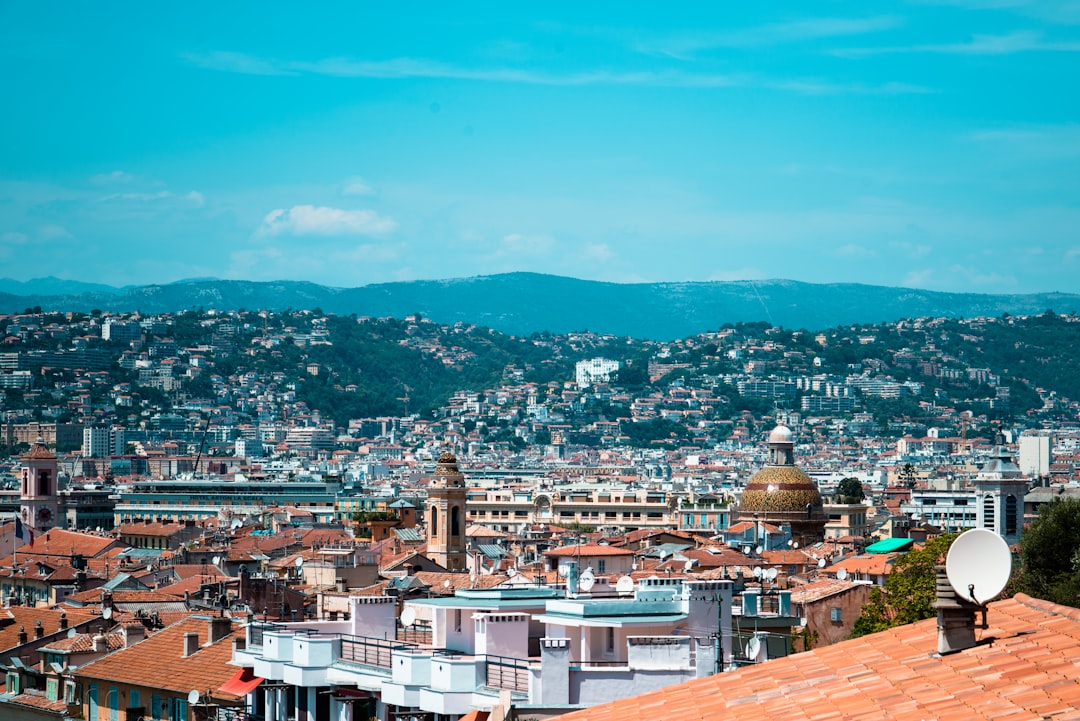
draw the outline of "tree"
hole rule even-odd
[[[945,534],[930,541],[921,549],[909,551],[895,562],[884,586],[874,588],[853,627],[852,638],[857,637],[933,617],[935,612],[931,605],[936,597],[936,581],[935,566],[942,564],[947,553],[958,534]]]
[[[865,497],[865,493],[861,481],[853,477],[845,477],[839,483],[837,493],[844,503],[859,503],[863,501]]]
[[[1073,607],[1080,607],[1080,498],[1055,499],[1040,509],[1039,517],[1023,533],[1020,540],[1021,567],[1016,583],[1016,589],[1038,598]]]

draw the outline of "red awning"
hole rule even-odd
[[[256,688],[264,679],[254,675],[252,668],[245,667],[241,669],[232,677],[221,686],[219,690],[239,696],[245,696]]]
[[[474,709],[464,716],[459,719],[459,721],[487,721],[490,713],[489,711],[478,710]]]

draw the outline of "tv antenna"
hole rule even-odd
[[[946,560],[946,572],[948,580],[958,595],[981,606],[994,598],[1003,591],[1011,575],[1012,559],[1008,545],[1002,537],[990,530],[977,528],[966,531],[956,538],[949,550]]]
[[[761,642],[759,636],[753,636],[747,641],[746,652],[748,659],[757,660],[761,650]]]

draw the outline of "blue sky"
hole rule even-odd
[[[312,8],[282,3],[0,3],[0,276],[27,279],[46,275],[118,285],[168,282],[193,277],[308,280],[338,287],[525,270],[616,282],[725,280],[779,278],[1001,293],[1080,289],[1080,2],[954,1],[936,3],[735,3],[541,4],[525,12],[512,4],[321,3]]]

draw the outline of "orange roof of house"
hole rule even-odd
[[[576,711],[560,717],[560,721],[690,721],[720,719],[763,721],[780,718],[786,721],[825,721],[835,719],[893,719],[899,721],[977,721],[981,719],[1018,719],[1075,718],[1080,705],[1080,684],[1076,679],[1076,653],[1080,645],[1080,610],[1019,595],[991,604],[988,615],[989,629],[976,631],[981,642],[973,648],[943,656],[937,655],[936,618],[743,668]]]
[[[237,672],[236,667],[229,665],[232,655],[232,639],[241,629],[234,623],[231,632],[213,644],[207,645],[208,633],[208,617],[193,616],[161,630],[128,648],[118,650],[79,669],[78,676],[176,692],[186,693],[192,689],[212,689],[214,697],[234,701],[239,697],[217,690]],[[184,637],[187,632],[199,633],[199,648],[189,657],[183,657]]]
[[[543,555],[551,557],[571,557],[582,556],[586,557],[605,556],[632,556],[635,552],[622,548],[597,544],[587,544],[583,545],[566,546],[545,552]]]

